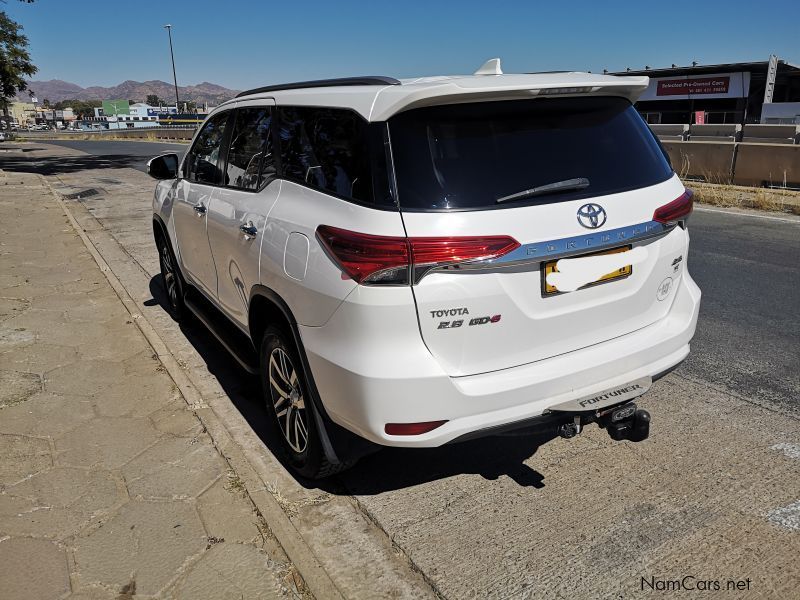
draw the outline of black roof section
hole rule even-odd
[[[307,81],[273,85],[247,90],[237,94],[236,98],[254,94],[297,89],[328,87],[349,86],[368,86],[401,85],[400,81],[394,78],[382,76],[364,76],[360,77],[353,77]]]

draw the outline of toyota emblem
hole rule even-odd
[[[592,203],[581,205],[577,212],[577,219],[580,225],[586,228],[593,229],[599,228],[605,224],[607,217],[605,210],[600,205]]]

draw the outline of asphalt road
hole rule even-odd
[[[42,143],[73,148],[100,158],[107,162],[109,166],[120,166],[137,169],[142,172],[146,172],[146,164],[149,159],[161,153],[172,152],[182,155],[188,148],[188,144],[122,140],[118,141],[43,140]]]
[[[800,397],[800,233],[800,219],[788,217],[780,220],[750,214],[735,214],[719,211],[699,210],[693,215],[690,227],[692,238],[689,259],[689,270],[703,291],[700,317],[690,356],[678,371],[731,391],[744,398],[797,408]],[[70,147],[90,154],[108,165],[131,167],[143,171],[148,158],[164,152],[185,152],[186,144],[127,141],[47,141],[46,143]],[[75,164],[76,168],[95,168],[103,165]]]
[[[800,258],[800,219],[788,217],[780,220],[747,213],[699,209],[692,215],[690,225],[691,240],[688,267],[703,293],[697,331],[692,343],[692,353],[679,371],[723,387],[743,397],[759,402],[773,403],[796,409],[800,408]]]

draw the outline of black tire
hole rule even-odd
[[[260,375],[264,399],[278,436],[287,462],[296,473],[305,478],[320,479],[334,474],[352,465],[343,463],[333,463],[328,460],[323,449],[314,414],[314,405],[309,396],[309,386],[302,368],[293,338],[279,327],[269,326],[264,333],[260,347]]]
[[[188,314],[184,301],[185,283],[180,272],[176,258],[170,244],[162,234],[156,236],[156,245],[158,250],[161,273],[161,282],[166,294],[168,309],[173,319],[178,322],[185,321]]]

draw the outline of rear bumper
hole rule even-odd
[[[315,381],[328,414],[338,424],[377,444],[404,447],[435,447],[483,430],[490,430],[541,416],[551,406],[588,395],[647,376],[655,377],[671,369],[687,356],[696,325],[701,293],[687,272],[683,274],[668,315],[656,323],[632,333],[586,348],[521,366],[472,376],[448,377],[421,341],[413,303],[404,311],[396,292],[379,296],[376,290],[365,290],[347,299],[324,327],[299,327]],[[445,424],[428,433],[414,436],[396,436],[385,434],[386,424],[447,420]]]

